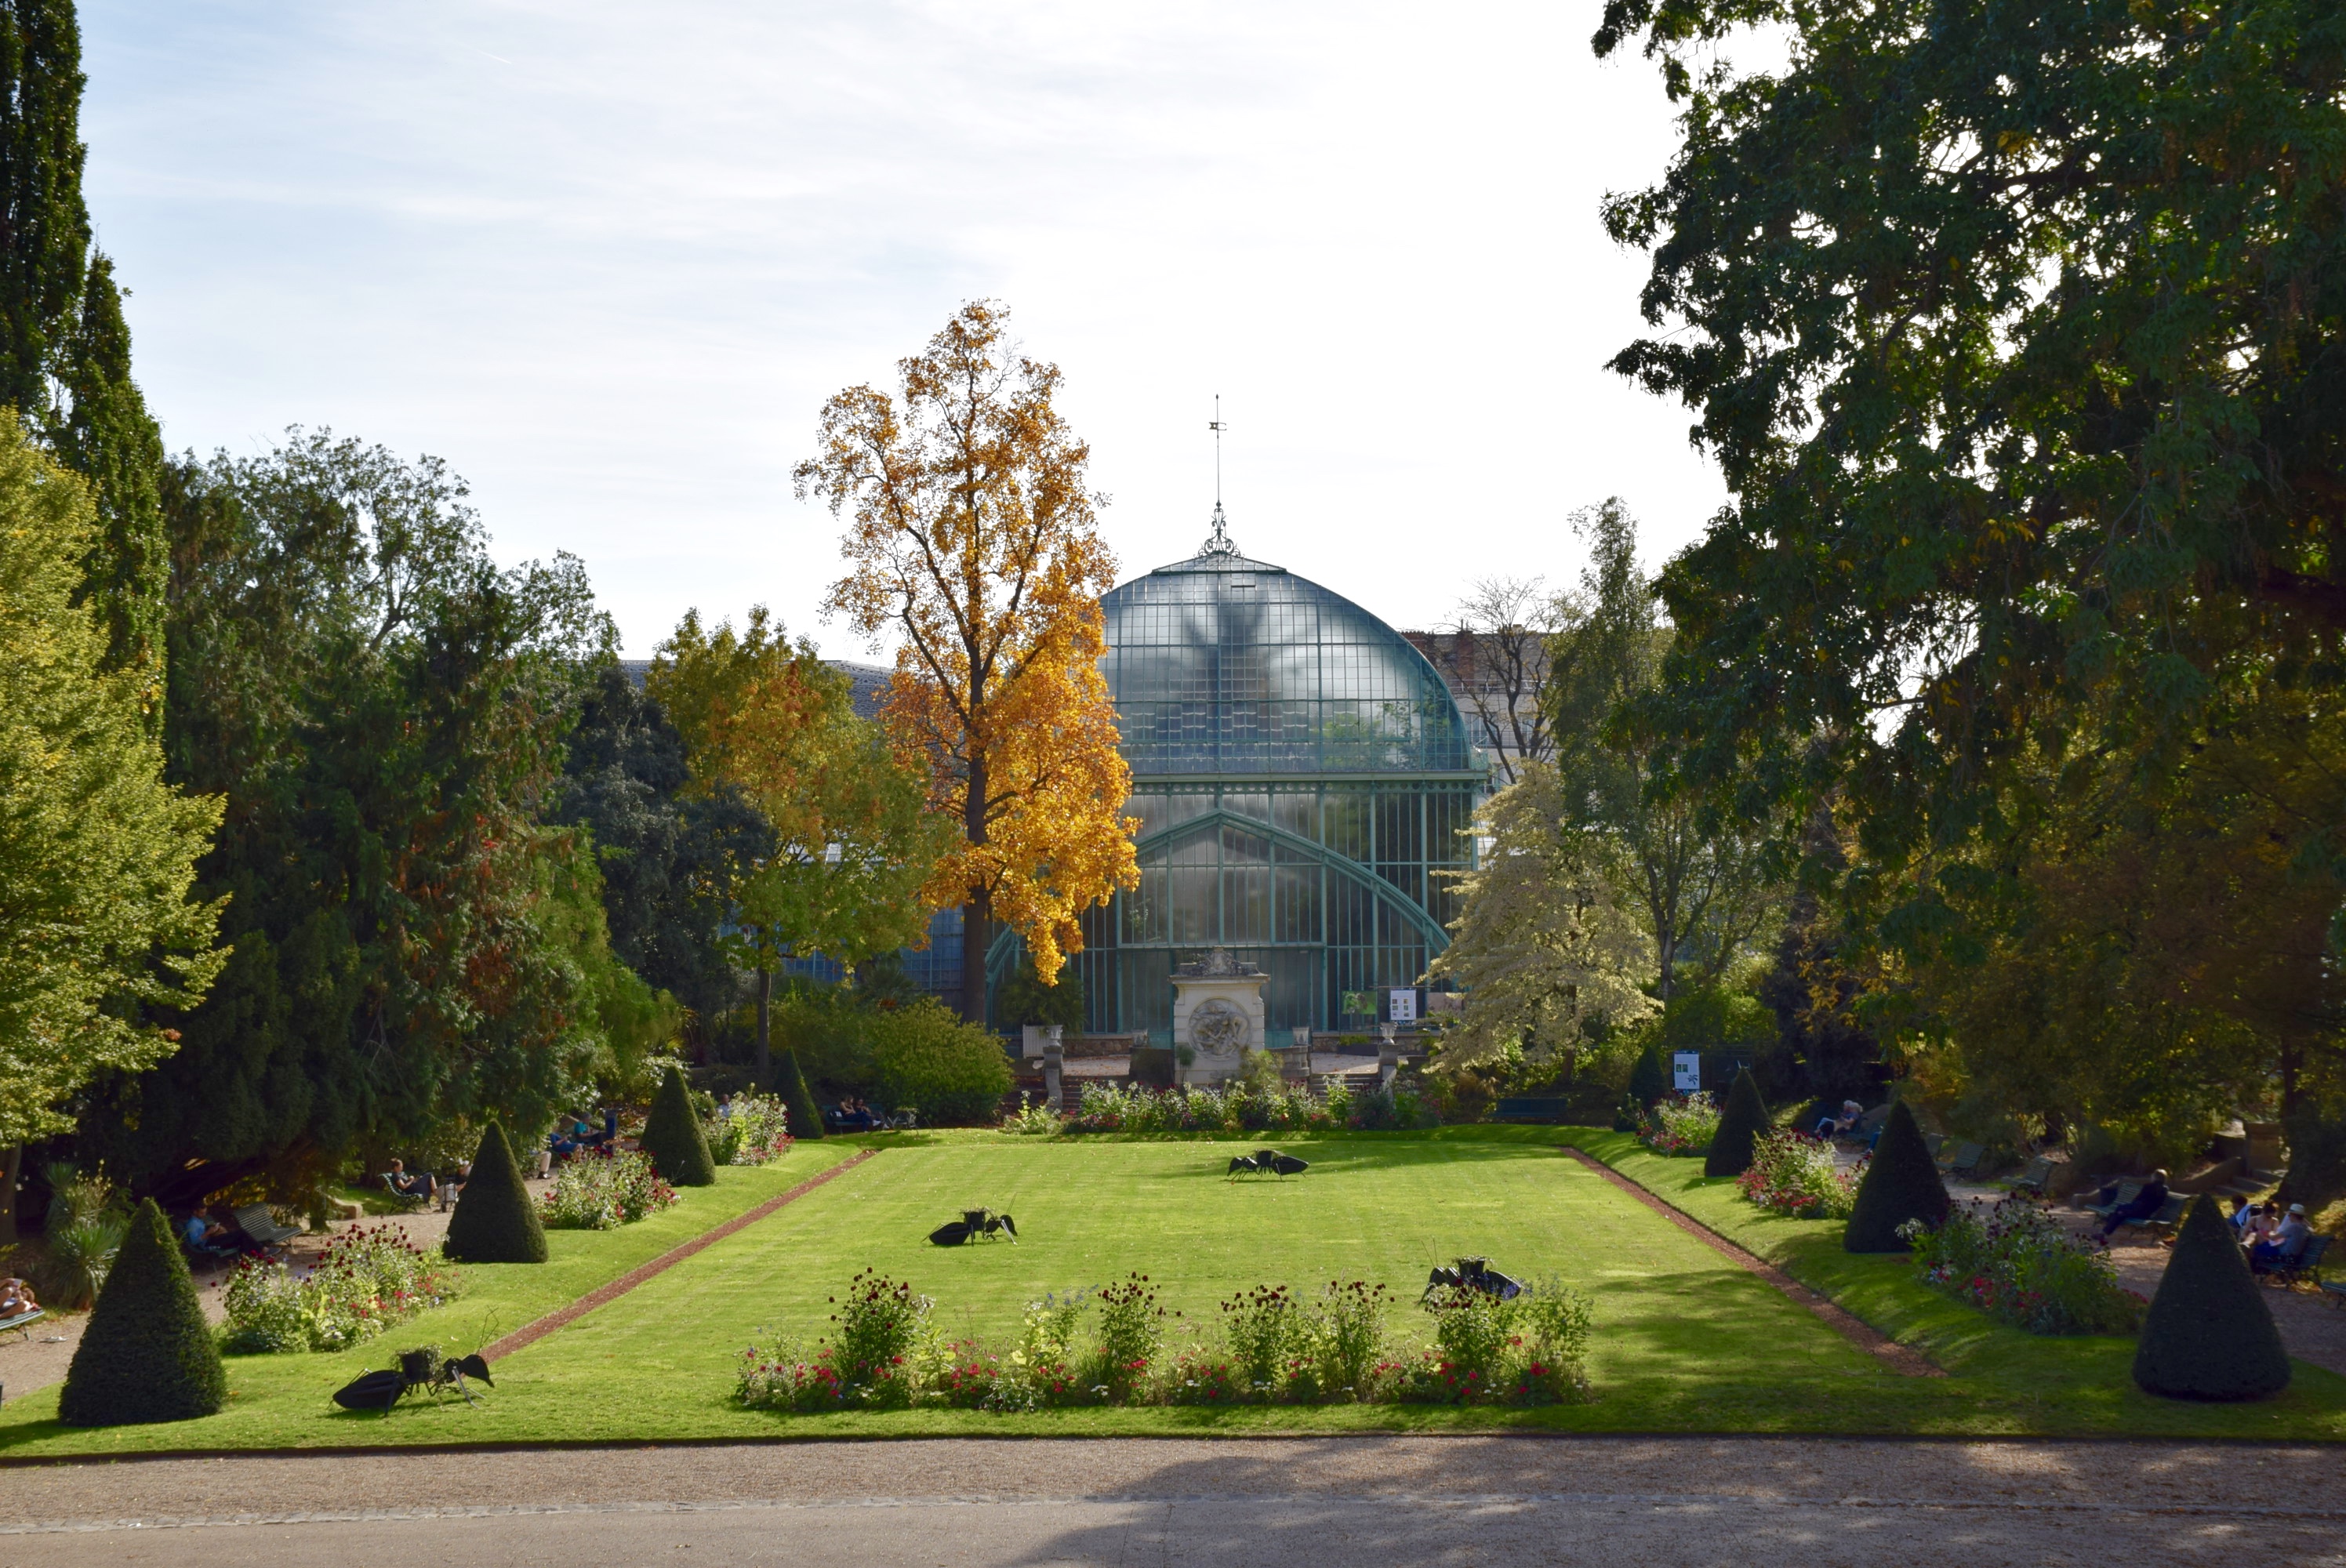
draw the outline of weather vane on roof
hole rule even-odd
[[[1213,532],[1202,548],[1201,554],[1236,555],[1236,549],[1228,534],[1221,495],[1221,437],[1228,425],[1220,417],[1219,394],[1215,394],[1215,417],[1209,427],[1216,435],[1216,498],[1213,514]]]

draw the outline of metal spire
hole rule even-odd
[[[1213,514],[1213,533],[1202,547],[1201,555],[1237,555],[1236,547],[1228,535],[1221,494],[1221,436],[1227,426],[1220,417],[1219,394],[1215,394],[1215,417],[1209,427],[1216,435],[1216,498]]]

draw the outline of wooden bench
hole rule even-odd
[[[2188,1200],[2188,1195],[2170,1193],[2157,1213],[2147,1217],[2131,1217],[2121,1222],[2121,1229],[2129,1231],[2139,1228],[2146,1234],[2173,1231],[2180,1222]]]

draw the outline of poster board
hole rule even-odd
[[[1700,1055],[1699,1051],[1678,1051],[1673,1054],[1673,1087],[1678,1093],[1688,1094],[1698,1092],[1701,1089]]]

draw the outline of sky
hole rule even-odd
[[[174,450],[262,452],[295,423],[442,457],[468,481],[500,560],[580,555],[631,657],[647,657],[688,606],[716,617],[762,603],[833,657],[870,657],[859,636],[820,617],[822,590],[840,573],[838,521],[791,492],[824,399],[850,384],[881,385],[969,298],[1002,300],[1026,351],[1065,372],[1061,410],[1091,447],[1104,532],[1127,576],[1192,554],[1209,530],[1217,393],[1228,425],[1221,479],[1233,540],[1407,626],[1440,626],[1478,576],[1576,577],[1584,558],[1568,514],[1617,494],[1638,518],[1649,565],[1692,539],[1725,497],[1716,472],[1688,446],[1688,414],[1603,369],[1635,334],[1645,260],[1605,238],[1599,200],[1657,178],[1673,145],[1668,107],[1647,63],[1592,59],[1596,4],[510,4],[84,0],[86,199],[127,288],[138,375]]]

